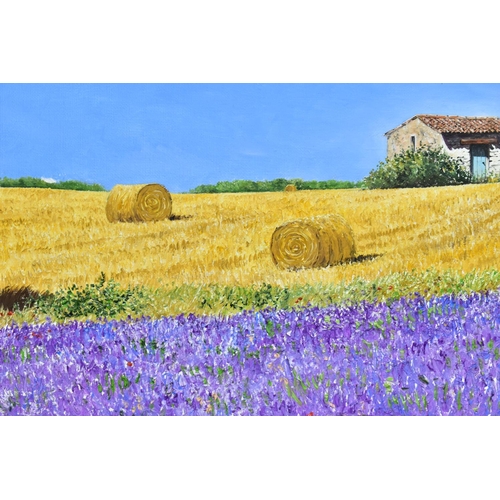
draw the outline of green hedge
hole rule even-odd
[[[80,181],[71,180],[53,183],[50,183],[38,178],[30,177],[22,177],[18,179],[13,179],[5,177],[0,180],[0,187],[23,188],[42,188],[59,189],[85,191],[105,191],[104,187],[98,184],[88,184]]]
[[[297,190],[315,190],[338,189],[347,189],[361,187],[362,183],[358,182],[329,180],[325,181],[304,181],[301,179],[289,179],[279,178],[269,181],[255,181],[247,180],[221,181],[213,185],[201,185],[189,191],[191,193],[229,193],[252,192],[272,192],[283,191],[287,185],[292,184],[296,186]]]

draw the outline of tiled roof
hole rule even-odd
[[[500,133],[500,119],[493,117],[471,117],[455,116],[433,115],[417,115],[413,118],[418,118],[425,124],[441,133]]]

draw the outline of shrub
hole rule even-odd
[[[48,314],[57,319],[73,318],[91,316],[111,318],[122,313],[139,313],[143,310],[145,303],[145,293],[140,287],[122,289],[118,283],[113,280],[106,281],[106,276],[102,272],[97,283],[87,284],[84,288],[80,288],[75,285],[67,289],[57,291],[53,294],[48,294],[36,300],[34,306],[38,313]]]
[[[279,309],[289,309],[290,305],[291,295],[289,289],[270,285],[263,282],[260,286],[253,286],[248,288],[237,286],[235,287],[214,285],[207,288],[199,295],[200,299],[199,305],[203,309],[220,309],[232,311],[241,311],[247,309],[254,309],[259,310],[268,307],[273,307]]]
[[[425,145],[414,151],[410,149],[402,152],[391,158],[386,158],[385,162],[380,162],[377,168],[371,171],[364,181],[365,186],[369,189],[407,188],[420,187],[429,187],[451,185],[459,185],[471,183],[473,179],[470,171],[461,159],[457,159],[448,155],[440,148],[431,147]]]

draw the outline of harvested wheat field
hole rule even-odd
[[[19,188],[0,188],[0,289],[10,286],[30,286],[34,289],[51,291],[68,286],[95,282],[101,272],[124,285],[208,284],[213,283],[247,286],[264,282],[275,285],[318,283],[336,283],[358,277],[373,279],[394,272],[430,269],[454,269],[465,272],[496,267],[500,248],[500,183],[451,187],[368,191],[356,190],[296,191],[292,197],[287,192],[230,194],[172,194],[173,213],[168,220],[144,223],[110,223],[106,216],[107,193]],[[271,237],[276,228],[289,221],[338,213],[352,227],[356,248],[355,258],[336,266],[295,271],[283,270],[274,264],[270,249]]]

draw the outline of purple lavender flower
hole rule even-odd
[[[444,415],[499,415],[500,299],[498,292],[454,297],[400,299],[390,304],[363,302],[355,306],[305,307],[290,311],[269,310],[242,313],[227,318],[191,315],[153,320],[146,318],[125,321],[53,323],[12,325],[0,329],[0,415]]]

